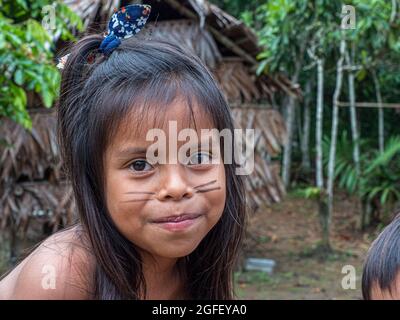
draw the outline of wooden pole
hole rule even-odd
[[[381,103],[381,104],[373,102],[356,102],[355,105],[356,107],[367,108],[377,108],[381,107],[388,108],[400,108],[400,104],[396,103]],[[338,101],[337,104],[340,107],[348,107],[350,106],[350,102],[346,102]]]

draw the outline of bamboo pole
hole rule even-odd
[[[398,103],[381,103],[381,104],[373,102],[356,102],[355,105],[355,107],[367,108],[378,108],[382,107],[387,108],[400,108],[400,104]],[[350,106],[350,102],[348,102],[338,101],[337,104],[340,107],[348,107]]]

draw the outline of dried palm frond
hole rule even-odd
[[[151,38],[157,39],[157,38],[169,41],[175,43],[180,46],[184,46],[200,57],[200,58],[205,64],[211,68],[213,68],[219,63],[222,58],[221,54],[213,37],[208,31],[199,27],[197,22],[187,19],[182,19],[178,20],[158,21],[156,23],[150,22],[146,27],[146,31],[137,35],[138,38],[145,38],[149,37],[149,33],[151,33]]]
[[[95,19],[98,14],[101,21],[107,21],[112,14],[114,10],[118,8],[121,0],[64,0],[64,3],[70,7],[83,21],[84,26],[85,30]]]
[[[258,100],[261,96],[252,76],[244,65],[241,60],[233,59],[224,59],[213,72],[227,100],[231,102],[250,102]]]
[[[50,182],[43,181],[39,182],[26,182],[10,184],[4,188],[0,203],[0,227],[4,229],[6,226],[12,226],[14,232],[20,232],[24,238],[31,222],[35,220],[43,223],[47,223],[55,231],[60,228],[69,224],[76,219],[76,209],[71,186],[66,183],[51,184]]]
[[[31,115],[32,121],[32,131],[27,130],[10,120],[6,119],[2,119],[2,125],[0,128],[0,135],[6,143],[0,146],[0,162],[1,166],[0,177],[1,182],[13,181],[20,178],[31,181],[43,179],[46,173],[48,176],[54,175],[58,178],[61,174],[61,167],[57,145],[56,132],[56,119],[54,114],[50,112],[48,113],[34,113]]]
[[[275,74],[274,76],[263,74],[257,80],[257,82],[262,86],[266,85],[265,86],[269,88],[274,88],[275,91],[279,91],[284,93],[297,99],[301,99],[302,97],[302,92],[300,87],[298,84],[294,84],[285,76],[281,74]]]
[[[270,204],[274,202],[279,202],[285,194],[285,189],[279,175],[279,164],[270,161],[271,157],[277,156],[281,151],[281,147],[285,144],[287,137],[285,124],[283,119],[280,114],[276,110],[259,107],[255,109],[248,107],[244,104],[233,108],[232,112],[235,120],[235,128],[251,129],[255,129],[255,141],[254,170],[246,179],[245,183],[248,196],[252,208],[256,208],[261,207],[265,204]]]

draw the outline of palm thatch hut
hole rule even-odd
[[[200,57],[214,74],[232,109],[238,127],[259,129],[256,139],[255,170],[248,178],[246,187],[254,208],[267,204],[280,201],[285,193],[279,174],[279,163],[272,160],[279,154],[286,140],[286,134],[284,122],[275,102],[278,96],[300,95],[299,90],[282,75],[272,77],[265,75],[256,78],[255,69],[257,65],[256,56],[260,51],[255,34],[241,22],[207,1],[195,0],[182,1],[172,0],[159,1],[148,0],[144,2],[152,6],[152,12],[145,29],[138,35],[154,38],[160,37],[188,47]],[[71,188],[63,175],[62,166],[56,140],[56,121],[54,109],[45,109],[36,98],[31,98],[29,107],[33,128],[31,132],[10,121],[3,119],[0,129],[0,137],[6,142],[0,145],[0,229],[9,228],[13,247],[18,232],[24,237],[28,231],[46,226],[51,232],[72,222],[76,212]],[[121,5],[127,5],[129,1],[103,0],[64,0],[68,5],[81,16],[87,29],[99,32],[103,30],[113,9]]]

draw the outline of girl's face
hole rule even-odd
[[[160,164],[146,159],[146,149],[158,140],[146,141],[147,130],[152,129],[153,121],[137,120],[127,120],[121,125],[108,148],[105,155],[106,199],[108,209],[113,220],[120,232],[140,249],[156,257],[173,258],[183,257],[191,253],[218,221],[223,213],[226,197],[226,185],[224,165],[218,148],[201,146],[191,155],[188,163],[169,161],[169,159],[177,159],[179,148],[189,140],[174,142],[175,131],[170,136],[169,127],[170,121],[177,121],[177,134],[188,126],[188,107],[177,99],[168,109],[161,129],[165,132],[166,145],[164,150],[158,150],[158,154],[165,152],[167,163]],[[199,142],[209,143],[201,139],[201,129],[214,129],[212,122],[204,113],[194,109],[194,115]],[[218,163],[201,164],[211,153],[214,160],[219,158]],[[141,121],[141,132],[136,132],[137,121]],[[170,142],[175,143],[175,151],[171,151]]]

